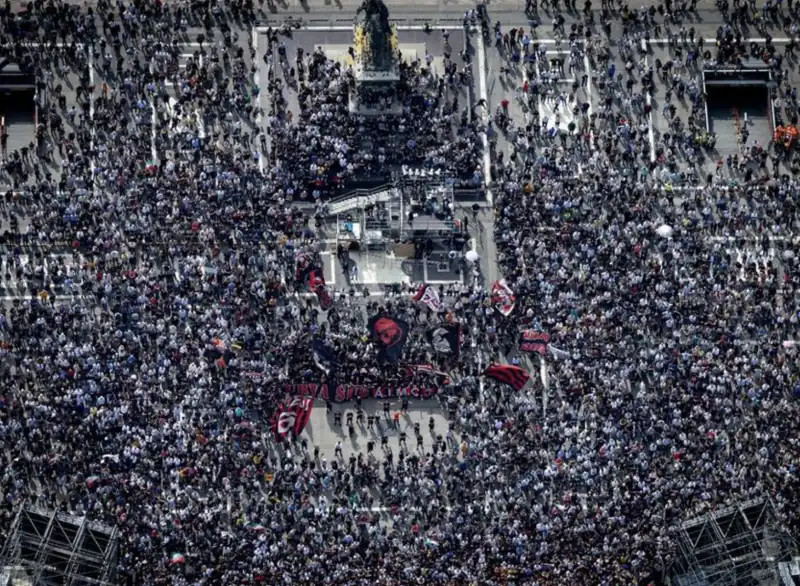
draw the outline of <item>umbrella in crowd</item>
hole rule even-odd
[[[656,229],[656,233],[660,236],[664,238],[668,238],[672,237],[674,231],[672,227],[667,225],[661,225]]]

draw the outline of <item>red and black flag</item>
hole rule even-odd
[[[459,356],[461,343],[461,325],[458,323],[444,323],[429,328],[426,333],[426,339],[435,351],[439,354],[456,358]]]
[[[204,356],[211,362],[224,369],[227,363],[233,358],[234,354],[225,342],[220,339],[215,337],[208,342],[204,351]]]
[[[493,283],[491,289],[491,301],[493,305],[502,315],[506,316],[510,315],[514,308],[516,303],[516,297],[512,289],[506,284],[505,280],[501,280]]]
[[[436,313],[442,311],[443,307],[438,290],[429,284],[422,284],[417,292],[412,298],[415,301],[423,303]]]
[[[546,355],[547,353],[550,336],[548,333],[539,331],[532,329],[528,329],[520,332],[519,343],[519,349],[524,352],[533,353],[538,353],[541,355]]]
[[[298,252],[295,256],[295,280],[301,284],[306,282],[310,271],[314,269],[314,258],[312,254],[305,252]]]
[[[332,300],[327,288],[322,269],[316,268],[309,271],[307,280],[309,289],[316,293],[321,309],[324,311],[328,310],[332,304]]]
[[[509,385],[517,391],[523,389],[530,379],[530,375],[523,369],[517,366],[498,364],[492,364],[484,371],[484,375],[489,377],[501,383]]]
[[[378,358],[379,362],[386,362],[395,363],[399,361],[410,330],[409,324],[405,321],[385,315],[378,315],[371,317],[368,324],[368,328],[379,349],[378,354]]]
[[[291,434],[298,437],[302,432],[310,419],[310,415],[313,405],[313,399],[296,397],[292,399],[288,405],[281,403],[276,410],[271,422],[271,426],[276,440],[281,441]]]

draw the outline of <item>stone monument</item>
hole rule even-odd
[[[382,0],[364,0],[357,12],[357,20],[354,29],[354,70],[355,84],[350,93],[349,107],[351,112],[366,115],[396,114],[402,112],[402,107],[397,98],[396,87],[400,79],[400,68],[396,28],[389,23],[388,9]],[[364,15],[363,20],[357,21],[362,12]]]

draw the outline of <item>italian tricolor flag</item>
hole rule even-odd
[[[173,553],[170,560],[170,565],[181,564],[185,563],[185,558],[183,554],[177,553]]]

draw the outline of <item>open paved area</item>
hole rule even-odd
[[[389,418],[385,416],[383,402],[378,399],[364,399],[363,404],[364,421],[355,423],[355,433],[351,436],[348,432],[346,421],[349,413],[356,417],[357,411],[355,405],[335,406],[331,412],[327,412],[324,401],[316,399],[310,420],[300,439],[308,439],[309,450],[313,452],[313,446],[319,446],[321,456],[331,461],[337,457],[336,446],[341,442],[342,458],[346,461],[352,454],[367,453],[368,443],[374,443],[375,456],[383,451],[382,438],[386,437],[388,442],[385,446],[397,455],[404,450],[411,454],[429,452],[437,436],[447,437],[448,419],[438,400],[434,398],[425,400],[412,400],[407,412],[402,413],[396,425],[393,420],[394,413],[401,413],[401,402],[393,399]],[[419,446],[413,430],[416,423],[423,432],[423,443]],[[343,425],[335,425],[333,414],[338,411],[343,415]],[[376,417],[376,425],[371,428],[367,425],[369,416]],[[400,438],[404,431],[407,437],[406,446],[401,445]],[[431,434],[430,425],[431,417],[434,422],[434,433]],[[457,436],[451,445],[451,449],[458,446]]]

